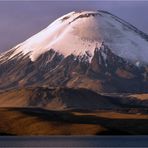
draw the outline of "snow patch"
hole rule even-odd
[[[82,11],[80,12],[72,12],[61,17],[56,20],[43,30],[22,43],[16,46],[16,51],[9,57],[11,58],[17,54],[21,52],[25,55],[29,53],[31,60],[34,61],[42,54],[51,49],[52,49],[66,57],[72,54],[76,56],[82,57],[86,54],[90,62],[94,54],[95,47],[97,42],[99,49],[103,41],[111,49],[113,53],[121,57],[133,62],[140,61],[144,63],[148,63],[148,42],[139,34],[135,30],[131,25],[108,13],[101,11]],[[107,55],[103,54],[105,60]]]
[[[140,66],[140,62],[138,60],[135,65],[138,67]]]

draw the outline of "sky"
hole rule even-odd
[[[5,51],[24,41],[33,35],[37,33],[46,27],[53,21],[59,17],[63,15],[72,11],[87,10],[103,10],[108,11],[113,14],[125,20],[138,28],[148,34],[148,1],[95,1],[89,0],[91,1],[86,1],[82,0],[84,1],[0,1],[0,53]]]

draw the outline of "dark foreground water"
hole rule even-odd
[[[0,147],[148,147],[148,136],[81,136],[55,136],[51,137],[47,136],[38,136],[34,137],[34,136],[27,137],[11,136],[13,137],[7,136],[4,137],[0,137]]]

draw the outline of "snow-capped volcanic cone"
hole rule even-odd
[[[137,61],[148,62],[148,44],[147,40],[144,36],[140,35],[138,30],[132,26],[118,18],[108,13],[100,11],[92,12],[94,11],[84,11],[80,12],[72,12],[65,15],[59,18],[52,23],[46,28],[40,32],[30,38],[24,42],[16,46],[14,49],[17,48],[15,52],[11,56],[11,57],[21,52],[23,52],[24,55],[30,52],[30,57],[33,62],[42,54],[51,49],[65,56],[66,57],[72,54],[76,56],[81,56],[89,54],[89,59],[92,59],[96,45],[97,44],[99,49],[103,41],[104,43],[117,55],[132,61]]]
[[[148,36],[133,26],[117,17],[105,11],[83,11],[79,12],[72,12],[60,17],[43,30],[0,56],[0,87],[3,89],[22,86],[31,85],[63,86],[72,87],[82,87],[91,89],[96,91],[111,92],[119,92],[148,91],[148,79],[147,75],[148,71],[147,64],[148,66]]]

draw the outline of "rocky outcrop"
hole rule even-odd
[[[100,49],[96,47],[94,55],[90,63],[86,60],[89,55],[85,55],[85,57],[78,57],[71,55],[65,58],[53,50],[52,49],[47,52],[43,54],[34,62],[31,61],[28,56],[18,55],[8,60],[1,62],[0,69],[0,89],[2,90],[22,87],[27,86],[64,86],[76,88],[86,88],[94,91],[101,92],[147,92],[148,88],[148,82],[147,80],[148,76],[147,65],[136,65],[136,63],[129,62],[120,57],[116,55],[103,43]]]

